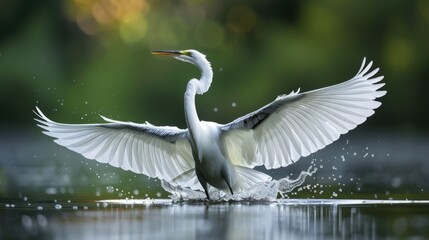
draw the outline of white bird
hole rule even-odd
[[[372,62],[366,65],[364,59],[358,73],[350,80],[331,86],[303,93],[295,92],[279,96],[272,102],[257,110],[226,124],[202,121],[198,117],[195,105],[195,96],[207,92],[212,82],[213,72],[210,64],[202,53],[195,50],[182,51],[152,51],[153,54],[171,56],[179,60],[196,65],[202,73],[200,79],[192,79],[188,82],[184,96],[184,106],[187,129],[166,126],[160,127],[147,123],[142,124],[117,121],[101,116],[107,123],[91,124],[65,124],[51,121],[36,107],[37,120],[46,135],[56,138],[55,142],[85,156],[103,163],[108,163],[113,166],[154,177],[189,188],[203,190],[209,199],[209,186],[234,194],[249,188],[257,183],[272,180],[269,176],[251,168],[262,164],[267,169],[285,167],[303,157],[323,148],[363,122],[382,104],[375,100],[387,93],[379,90],[385,84],[380,82],[384,76],[374,77],[379,68],[369,72]]]

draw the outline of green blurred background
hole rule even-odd
[[[297,89],[308,90],[340,82],[354,76],[365,56],[381,68],[381,74],[385,75],[387,95],[382,99],[383,105],[367,124],[373,127],[409,131],[427,130],[429,111],[424,107],[429,101],[427,92],[429,69],[429,1],[402,1],[221,1],[71,0],[67,1],[45,0],[30,1],[2,0],[0,4],[2,11],[0,18],[0,103],[3,125],[33,126],[31,110],[37,105],[54,119],[70,122],[91,122],[99,120],[98,114],[139,122],[148,121],[155,123],[184,126],[182,95],[188,80],[198,75],[197,69],[190,65],[152,56],[149,51],[157,49],[184,49],[193,48],[204,52],[213,65],[215,76],[211,91],[198,99],[198,109],[202,118],[225,122],[257,108],[270,101],[277,95]],[[233,101],[237,104],[236,108],[231,107]]]
[[[381,99],[383,106],[360,128],[362,132],[379,131],[393,133],[420,134],[427,135],[429,114],[426,106],[429,101],[428,86],[429,64],[429,0],[340,1],[230,1],[208,0],[182,1],[152,0],[4,0],[0,4],[0,94],[2,149],[9,148],[8,156],[17,156],[21,148],[8,139],[15,139],[19,146],[37,148],[37,144],[27,141],[30,132],[50,141],[35,125],[32,110],[37,105],[53,120],[70,123],[100,122],[99,114],[119,120],[139,122],[148,121],[156,125],[174,125],[184,128],[183,95],[187,81],[199,74],[194,66],[151,55],[150,50],[167,49],[197,49],[206,54],[213,67],[214,79],[211,90],[203,96],[197,98],[197,108],[202,119],[226,123],[273,100],[276,96],[300,88],[305,91],[337,83],[352,78],[359,68],[363,57],[373,60],[385,79],[387,95]],[[0,195],[7,191],[8,157],[4,157],[0,175]],[[54,160],[53,171],[61,176],[61,161],[50,156]],[[47,150],[22,150],[35,158]],[[69,158],[78,158],[59,146],[54,152],[63,152]]]

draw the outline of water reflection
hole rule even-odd
[[[1,218],[0,239],[13,237],[21,238],[54,239],[100,239],[313,239],[317,238],[336,239],[369,239],[413,236],[428,237],[429,216],[427,207],[429,202],[409,202],[385,204],[381,203],[364,203],[358,204],[349,200],[342,202],[338,200],[328,202],[309,200],[292,201],[287,200],[278,202],[241,203],[197,204],[173,204],[169,201],[160,201],[148,204],[105,204],[91,205],[86,209],[80,206],[58,210],[46,206],[43,211],[30,210],[18,207],[13,209],[0,209]]]

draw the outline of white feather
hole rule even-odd
[[[194,162],[192,158],[190,145],[186,137],[186,130],[181,130],[174,127],[158,127],[148,124],[139,124],[128,122],[123,122],[112,120],[104,117],[102,118],[110,123],[98,124],[64,124],[55,122],[49,119],[36,107],[36,113],[39,119],[35,119],[41,124],[39,126],[46,130],[45,134],[55,138],[55,142],[72,150],[81,154],[89,159],[94,159],[103,163],[108,163],[113,166],[165,180],[170,181],[190,169],[194,169]],[[165,135],[180,135],[173,144],[165,139]]]
[[[225,190],[247,189],[259,182],[270,181],[269,176],[251,169],[258,165],[263,165],[268,169],[286,166],[324,147],[366,120],[381,103],[375,100],[387,93],[379,90],[385,83],[380,83],[382,76],[374,77],[380,69],[371,70],[372,62],[366,65],[365,57],[356,76],[349,80],[335,85],[303,93],[299,89],[288,94],[279,96],[271,103],[226,125],[200,121],[195,106],[195,95],[205,93],[211,85],[213,72],[204,55],[195,50],[184,51],[155,51],[154,54],[170,55],[183,61],[195,64],[201,71],[201,79],[191,79],[188,83],[185,94],[185,113],[188,129],[182,130],[175,127],[157,127],[149,123],[141,124],[117,121],[101,116],[108,123],[98,124],[65,124],[51,121],[36,107],[37,121],[45,134],[55,138],[55,142],[81,154],[85,157],[138,173],[157,178],[192,189],[205,190],[208,198],[207,184]],[[198,173],[198,179],[203,179],[202,185],[197,181],[195,166]]]
[[[374,113],[374,109],[382,104],[374,99],[385,95],[387,91],[377,91],[385,84],[377,82],[383,80],[382,76],[371,78],[378,72],[378,68],[368,73],[372,65],[372,62],[365,66],[365,58],[356,76],[349,80],[339,84],[303,93],[295,92],[277,97],[273,102],[260,109],[223,126],[223,133],[222,140],[225,144],[226,151],[234,155],[235,164],[247,167],[252,167],[256,165],[264,165],[267,169],[287,166],[303,156],[307,156],[331,143],[363,122]],[[242,142],[242,135],[253,136],[248,142],[258,147],[250,149],[231,142]],[[259,116],[263,117],[270,112],[263,120],[258,120]],[[253,121],[257,121],[257,124],[247,124]]]

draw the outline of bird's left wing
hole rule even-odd
[[[151,177],[155,177],[169,181],[194,167],[190,145],[187,139],[188,130],[184,130],[174,127],[159,127],[148,124],[138,124],[130,122],[121,122],[102,117],[108,123],[94,124],[65,124],[55,122],[49,119],[36,107],[35,114],[39,117],[34,120],[39,122],[38,126],[44,129],[44,133],[52,137],[56,138],[55,142],[85,156],[86,158],[91,159],[137,173],[141,173]]]
[[[372,65],[372,62],[365,66],[365,58],[360,69],[355,77],[347,81],[331,86],[303,93],[293,92],[288,95],[279,96],[276,100],[256,111],[237,119],[231,123],[221,126],[224,148],[232,162],[236,165],[251,167],[258,165],[264,165],[267,169],[287,166],[303,156],[307,156],[338,139],[340,135],[346,133],[365,121],[381,103],[374,99],[385,95],[386,91],[378,91],[385,83],[377,83],[382,80],[382,76],[371,78],[378,72],[378,68],[368,73]]]

